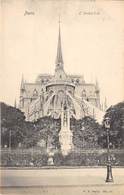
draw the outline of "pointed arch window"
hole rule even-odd
[[[34,88],[33,95],[34,96],[38,96],[38,91],[35,89]]]
[[[89,102],[89,98],[87,98],[88,103]]]
[[[41,82],[42,85],[44,83],[44,79],[42,79]]]
[[[86,91],[85,88],[82,92],[82,97],[86,97]]]
[[[79,79],[76,79],[76,83],[79,84]]]

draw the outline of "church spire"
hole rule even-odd
[[[23,90],[25,89],[24,81],[23,74],[22,76],[21,85],[20,89]]]
[[[106,112],[107,108],[107,98],[105,96],[104,105],[104,109]]]
[[[59,20],[59,29],[58,42],[57,52],[56,61],[56,68],[58,69],[59,68],[63,68],[63,58],[62,53],[61,40],[61,36],[60,23],[60,17]]]
[[[97,92],[99,92],[99,84],[97,78],[96,80],[95,87]]]
[[[14,107],[17,108],[16,100],[15,98]]]

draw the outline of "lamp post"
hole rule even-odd
[[[106,182],[113,182],[112,169],[111,162],[110,147],[110,133],[109,135],[110,131],[110,118],[108,117],[106,117],[104,121],[104,126],[106,130],[107,138],[107,173]]]

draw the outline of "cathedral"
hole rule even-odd
[[[66,107],[69,112],[69,116],[77,119],[81,119],[85,116],[90,116],[94,118],[99,121],[103,115],[103,112],[101,108],[100,99],[100,90],[97,81],[94,85],[94,83],[87,83],[84,79],[83,75],[70,75],[65,72],[64,67],[64,63],[62,51],[61,39],[61,35],[60,24],[59,25],[58,44],[57,48],[57,52],[55,64],[55,70],[54,75],[44,74],[39,74],[36,79],[34,83],[28,83],[22,78],[20,90],[20,94],[19,107],[21,111],[25,113],[26,120],[31,121],[35,121],[39,118],[46,116],[51,116],[55,118],[59,118],[62,114],[62,110]]]

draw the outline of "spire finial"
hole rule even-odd
[[[61,18],[59,13],[59,27],[60,27],[61,19],[60,18]]]
[[[99,84],[97,79],[96,77],[96,81],[95,85],[97,90],[99,90]]]
[[[24,78],[22,73],[21,87],[21,90],[24,90],[25,89],[24,82]]]
[[[61,35],[60,24],[61,23],[60,14],[59,15],[59,22],[58,20],[59,26],[59,38],[61,39]],[[61,40],[60,40],[60,41],[61,41]]]

